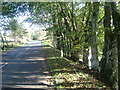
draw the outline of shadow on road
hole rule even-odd
[[[23,47],[23,48],[21,47],[17,50],[10,51],[13,53],[9,53],[8,57],[3,57],[8,63],[9,64],[4,67],[3,66],[2,73],[3,77],[2,79],[2,83],[3,87],[2,90],[50,90],[47,88],[51,87],[55,87],[49,83],[49,78],[51,78],[49,71],[49,69],[46,62],[47,62],[45,58],[46,56],[46,50],[48,47],[48,45],[44,45],[40,46],[41,45],[36,46],[38,45],[32,45],[34,46],[30,46],[28,50],[27,50],[17,57],[15,57],[15,53],[20,52],[25,50],[23,49],[27,49]]]

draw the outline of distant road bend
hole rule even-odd
[[[44,57],[44,53],[41,51],[45,48],[42,48],[41,43],[41,41],[31,41],[26,45],[24,45],[19,47],[6,52],[2,54],[2,64],[0,68],[2,69],[2,90],[8,90],[8,87],[11,90],[19,90],[19,89],[23,90],[27,90],[28,88],[33,90],[34,89],[46,89],[50,87],[51,86],[48,81],[49,81],[48,79],[50,78],[49,74],[49,70],[47,66],[46,61]]]

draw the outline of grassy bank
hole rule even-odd
[[[63,57],[60,57],[60,52],[57,50],[53,48],[52,49],[49,45],[49,48],[46,49],[46,59],[48,63],[48,65],[50,69],[52,77],[50,80],[53,85],[55,85],[55,88],[69,88],[67,89],[74,88],[87,88],[94,89],[92,88],[97,89],[104,89],[109,88],[99,79],[101,79],[103,78],[99,78],[98,74],[97,72],[91,70],[91,71],[87,69],[81,64],[78,62],[74,62]],[[47,45],[44,41],[43,46],[46,45]],[[98,78],[96,78],[97,76]]]
[[[18,43],[20,44],[13,43],[9,43],[7,46],[6,44],[4,49],[0,48],[0,51],[3,51],[1,52],[5,51],[18,47],[22,45],[28,44],[26,43]]]

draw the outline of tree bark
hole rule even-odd
[[[83,64],[87,65],[85,66],[90,66],[88,65],[89,63],[89,58],[88,60],[89,52],[89,45],[88,47],[89,41],[89,33],[88,35],[89,31],[88,33],[89,29],[89,27],[90,23],[89,25],[90,20],[91,10],[90,5],[92,4],[89,2],[90,3],[86,2],[86,7],[88,3],[89,13],[88,11],[88,16],[86,18],[85,28],[84,35],[85,41],[84,39],[85,45],[83,49]],[[83,20],[84,20],[84,19],[83,18]]]
[[[98,57],[98,52],[96,40],[97,38],[96,34],[97,28],[97,23],[99,11],[99,2],[93,2],[93,11],[91,23],[92,25],[91,38],[91,53],[92,55],[90,60],[91,62],[91,68],[94,69],[98,69],[99,64]]]
[[[112,43],[113,47],[112,48],[112,56],[114,60],[113,63],[113,68],[112,66],[113,70],[111,81],[115,81],[113,83],[113,88],[119,89],[118,88],[118,68],[119,58],[118,60],[119,56],[119,50],[120,50],[119,46],[120,48],[119,44],[120,46],[119,42],[120,38],[118,41],[118,39],[120,35],[120,30],[119,32],[120,26],[120,13],[118,13],[117,7],[115,2],[112,2],[111,4],[111,8],[113,21],[113,25],[115,28],[112,32],[114,33],[112,35],[114,36],[111,37],[113,42]]]
[[[106,2],[105,5],[105,14],[104,25],[105,29],[104,42],[103,57],[102,56],[100,67],[101,65],[101,76],[105,78],[105,80],[107,80],[112,88],[115,90],[115,89],[117,90],[118,88],[118,41],[117,43],[118,39],[118,31],[120,27],[119,25],[120,23],[120,17],[118,12],[117,14],[117,11],[115,3]],[[112,29],[111,26],[112,27],[114,27],[113,31]]]

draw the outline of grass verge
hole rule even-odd
[[[22,45],[26,45],[28,43],[22,43],[18,44],[10,45],[4,48],[4,50],[0,49],[1,52],[7,51],[14,48],[18,47]]]
[[[77,89],[75,88],[84,89],[82,88],[87,89],[85,88],[94,89],[101,89],[101,90],[105,89],[109,90],[109,86],[108,88],[105,84],[95,77],[94,76],[95,71],[91,71],[87,69],[84,68],[83,65],[82,65],[78,62],[74,62],[63,57],[60,57],[60,52],[57,50],[53,48],[50,47],[46,49],[46,59],[48,63],[48,65],[50,69],[52,77],[50,80],[53,85],[55,85],[55,88],[64,88],[71,89],[71,88],[75,89],[73,88]],[[43,43],[43,45],[48,45],[45,43]]]

